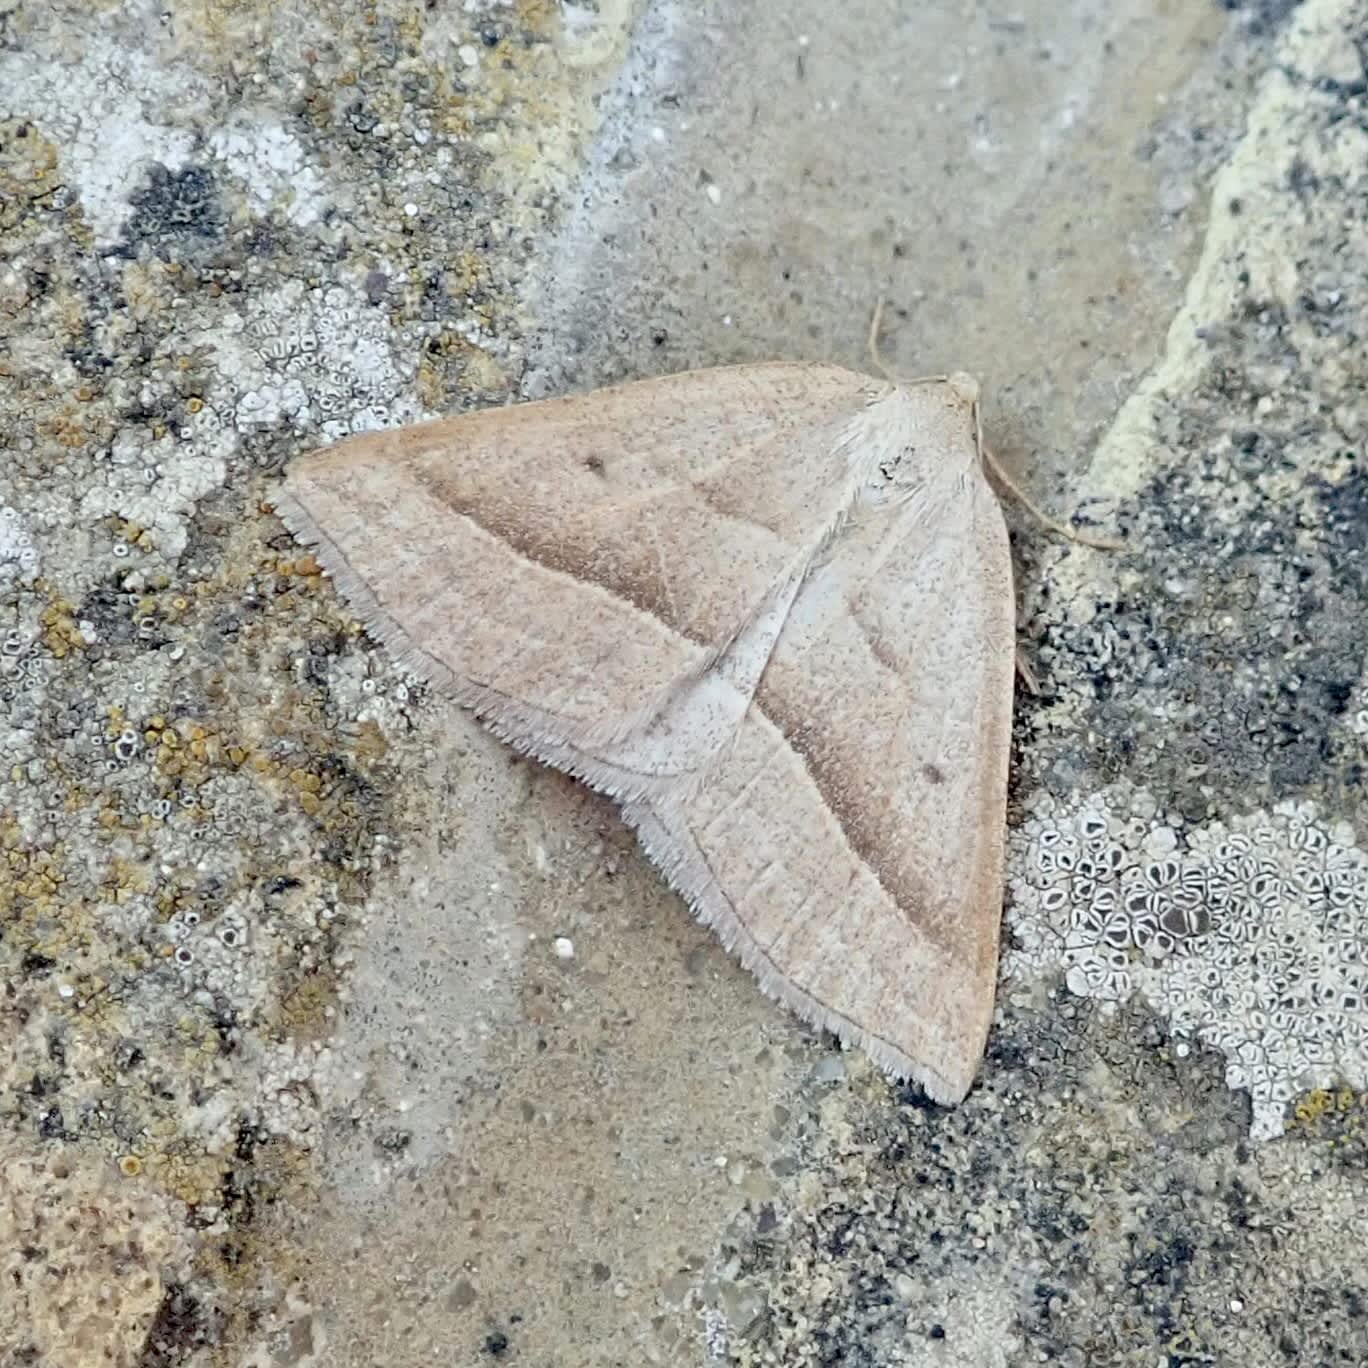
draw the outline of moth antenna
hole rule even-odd
[[[934,383],[944,383],[951,378],[947,375],[943,374],[908,377],[899,376],[888,367],[881,354],[878,337],[885,305],[885,298],[881,296],[877,299],[871,319],[868,335],[867,344],[872,366],[891,383],[906,387]]]
[[[1100,550],[1124,550],[1126,544],[1120,540],[1083,533],[1049,516],[1013,479],[983,440],[980,404],[976,393],[972,401],[976,447],[981,461],[996,479],[1043,528],[1077,544]],[[868,336],[868,349],[873,367],[892,383],[904,386],[950,382],[956,378],[943,374],[908,378],[899,376],[888,367],[882,358],[878,338],[886,300],[881,296],[877,299],[871,319]]]
[[[981,460],[993,476],[1042,527],[1074,543],[1098,550],[1117,551],[1125,549],[1125,543],[1117,539],[1095,536],[1080,531],[1051,517],[1014,481],[1000,461],[983,441],[976,408],[976,439]]]

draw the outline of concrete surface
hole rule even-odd
[[[1307,1364],[1368,1360],[1362,1000],[1353,997],[1368,903],[1349,876],[1334,939],[1318,900],[1368,837],[1364,434],[1368,16],[1361,3],[1024,5],[484,3],[302,9],[251,3],[0,5],[0,695],[0,1031],[9,1048],[0,1080],[0,1365],[538,1364]],[[1024,644],[1045,688],[1019,705],[1004,983],[981,1086],[954,1112],[928,1106],[776,1010],[663,890],[606,804],[505,752],[401,676],[361,634],[267,508],[271,476],[302,448],[352,429],[682,366],[777,355],[864,364],[864,326],[884,294],[888,359],[909,372],[966,367],[985,380],[991,439],[1040,500],[1127,534],[1129,550],[1108,557],[1058,543],[1013,508]],[[1266,832],[1281,894],[1226,893],[1217,930],[1110,972],[1104,934],[1055,918],[1056,843],[1096,813],[1139,880],[1156,857],[1211,874],[1232,831]],[[1295,983],[1274,961],[1284,932],[1306,960]]]

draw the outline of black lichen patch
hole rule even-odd
[[[1219,208],[1239,215],[1240,232],[1216,267],[1187,371],[1148,398],[1153,474],[1134,492],[1127,485],[1122,516],[1131,519],[1128,550],[1097,570],[1092,601],[1054,601],[1047,585],[1038,596],[1039,668],[1055,697],[1019,709],[1031,778],[1059,797],[1124,779],[1153,791],[1173,820],[1204,821],[1228,811],[1308,798],[1352,821],[1368,819],[1362,737],[1344,722],[1368,660],[1363,621],[1368,595],[1368,455],[1364,448],[1363,396],[1368,389],[1364,302],[1354,269],[1368,200],[1368,184],[1334,148],[1346,127],[1362,127],[1365,86],[1361,80],[1321,81],[1314,62],[1304,72],[1291,63],[1284,77],[1308,95],[1279,160],[1248,172],[1258,187]],[[1282,25],[1290,6],[1277,1],[1240,7],[1254,27]],[[1267,263],[1282,251],[1289,269],[1280,276]],[[1364,42],[1356,38],[1353,51],[1367,74]],[[1244,247],[1261,235],[1281,246]]]
[[[146,185],[129,197],[132,209],[126,225],[126,240],[134,250],[141,243],[149,243],[163,260],[171,260],[183,255],[198,254],[222,238],[228,220],[213,171],[205,167],[192,165],[174,171],[156,162],[148,169]]]
[[[1252,34],[1265,35],[1281,27],[1296,8],[1301,4],[1301,0],[1219,0],[1222,9],[1243,15]]]
[[[1303,1258],[1305,1169],[1295,1157],[1246,1145],[1246,1106],[1221,1086],[1221,1061],[1208,1053],[1178,1066],[1161,1052],[1158,1025],[1143,1011],[1106,1012],[1079,1005],[1041,1018],[1007,1011],[994,1032],[995,1051],[982,1083],[959,1109],[931,1112],[881,1096],[815,1100],[804,1133],[805,1193],[787,1212],[779,1233],[749,1239],[735,1254],[741,1275],[771,1289],[765,1314],[730,1346],[730,1362],[748,1366],[815,1363],[861,1368],[920,1362],[932,1340],[970,1361],[1093,1363],[1207,1362],[1226,1353],[1239,1362],[1282,1362],[1289,1328],[1307,1363],[1322,1355],[1368,1353],[1368,1321],[1352,1324],[1344,1308],[1368,1294],[1366,1271]],[[1355,1204],[1368,1195],[1368,1175],[1339,1170],[1343,1199]],[[855,1128],[834,1132],[823,1124],[822,1107],[838,1107]],[[1283,1306],[1282,1316],[1250,1317],[1245,1307]]]
[[[1317,796],[1350,813],[1366,802],[1359,749],[1337,724],[1365,667],[1364,603],[1368,601],[1368,463],[1318,415],[1313,392],[1284,391],[1277,422],[1249,423],[1260,389],[1251,376],[1279,360],[1290,325],[1272,310],[1260,310],[1245,343],[1257,356],[1217,371],[1200,409],[1171,424],[1177,458],[1141,491],[1123,579],[1130,591],[1095,602],[1084,624],[1065,617],[1046,628],[1041,663],[1077,693],[1085,726],[1070,721],[1055,731],[1046,708],[1026,724],[1039,753],[1049,752],[1051,766],[1040,774],[1049,787],[1102,786],[1124,775],[1159,793],[1189,821],[1207,817],[1212,793],[1238,793],[1242,804],[1268,806],[1288,796]]]
[[[197,1360],[202,1351],[216,1345],[222,1318],[180,1282],[168,1283],[136,1364],[136,1368],[174,1368]]]

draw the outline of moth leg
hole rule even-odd
[[[1043,528],[1076,544],[1098,550],[1115,551],[1127,549],[1124,541],[1081,532],[1051,517],[1030,498],[1008,473],[1002,463],[982,440],[980,432],[978,441],[980,456],[993,478],[1009,492],[1014,498]]]

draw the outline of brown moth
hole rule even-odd
[[[965,1097],[984,1049],[995,990],[1014,665],[1014,605],[1007,530],[980,460],[975,387],[966,377],[902,386],[826,365],[774,363],[691,372],[352,438],[295,463],[275,504],[287,525],[315,554],[369,630],[411,671],[478,715],[504,741],[616,798],[651,859],[770,994],[946,1103]]]

